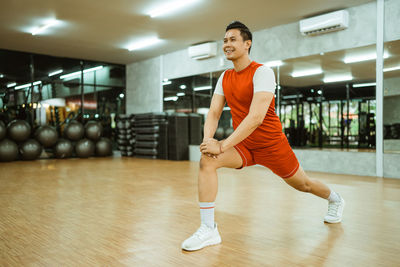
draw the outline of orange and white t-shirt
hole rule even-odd
[[[241,122],[248,115],[254,92],[268,92],[275,93],[276,86],[274,73],[272,69],[263,65],[253,61],[249,66],[238,72],[233,69],[228,69],[222,73],[217,83],[214,94],[224,95],[228,105],[231,109],[233,128],[236,129]],[[246,147],[253,149],[267,147],[273,144],[282,138],[282,126],[279,118],[275,113],[275,97],[273,97],[268,110],[262,124],[255,130],[246,139],[242,141]]]

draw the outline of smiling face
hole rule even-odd
[[[249,48],[251,47],[251,40],[248,40],[244,41],[239,29],[231,29],[226,32],[224,39],[223,50],[225,55],[228,60],[232,60],[233,61],[238,59],[245,55],[248,55]]]

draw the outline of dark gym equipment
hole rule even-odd
[[[97,156],[108,156],[112,154],[112,145],[111,141],[107,138],[102,138],[96,143],[95,148],[96,157]]]
[[[48,148],[54,146],[57,142],[58,138],[58,134],[55,128],[54,128],[50,126],[46,125],[44,126],[40,126],[35,132],[35,139],[40,142],[43,146],[43,147]]]
[[[190,114],[189,115],[189,144],[194,145],[200,145],[202,142],[202,126],[201,128],[202,120],[202,116],[198,114],[192,113]]]
[[[73,146],[72,142],[66,139],[59,139],[57,143],[54,148],[54,153],[56,157],[61,159],[71,157],[73,153]]]
[[[88,121],[85,126],[85,136],[89,139],[93,141],[96,141],[100,139],[102,132],[103,128],[101,124],[99,122],[93,121]]]
[[[65,135],[69,140],[76,141],[80,140],[84,135],[84,128],[82,124],[80,122],[76,121],[72,120],[74,121],[69,122],[65,128],[64,133]]]
[[[221,127],[217,128],[217,129],[214,136],[215,139],[220,140],[224,139],[224,132],[225,132],[223,128]]]
[[[22,159],[25,160],[34,160],[38,158],[42,152],[42,147],[38,141],[34,139],[29,139],[23,143],[20,147],[19,151]]]
[[[224,137],[225,139],[229,137],[234,131],[234,129],[232,128],[227,128],[224,133]]]
[[[7,129],[3,121],[0,121],[0,140],[4,139],[6,135],[7,131]]]
[[[77,156],[81,158],[87,158],[94,155],[95,151],[95,144],[90,140],[85,138],[78,141],[75,146],[75,151]]]
[[[168,159],[173,160],[188,160],[189,158],[188,148],[189,144],[188,123],[188,115],[181,113],[176,113],[168,116]]]
[[[0,142],[0,161],[5,162],[7,162],[15,160],[18,158],[18,148],[17,144],[9,139],[5,139],[1,141]]]
[[[9,137],[15,141],[20,142],[22,142],[28,139],[31,133],[31,127],[28,122],[27,122],[23,120],[15,120],[9,123],[7,128]]]
[[[159,113],[153,113],[135,114],[135,136],[134,153],[136,157],[151,158],[168,159],[168,123],[166,119],[166,113],[161,112]]]

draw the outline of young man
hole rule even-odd
[[[214,218],[214,203],[217,192],[217,169],[223,167],[235,168],[240,169],[244,167],[259,164],[271,169],[274,173],[283,178],[286,183],[300,191],[310,193],[328,200],[328,212],[323,221],[330,223],[337,223],[341,221],[343,209],[345,204],[343,198],[320,181],[312,180],[305,174],[282,131],[282,127],[279,119],[275,113],[275,102],[274,98],[275,86],[275,77],[272,69],[250,60],[249,55],[252,43],[252,34],[246,26],[237,20],[227,26],[224,39],[223,50],[227,59],[233,62],[234,68],[225,71],[218,80],[204,127],[204,138],[200,148],[202,154],[198,182],[199,200],[201,220],[201,226],[194,234],[182,243],[182,249],[192,251],[200,249],[206,246],[218,244],[221,240]],[[227,139],[220,141],[213,139],[225,101],[231,109],[234,131]]]

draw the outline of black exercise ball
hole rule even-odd
[[[76,155],[81,158],[86,158],[94,155],[95,149],[95,144],[90,140],[85,138],[85,139],[80,140],[76,143],[75,148]]]
[[[95,148],[96,157],[97,156],[108,156],[112,154],[112,144],[109,138],[102,138],[96,143]]]
[[[224,137],[224,129],[221,127],[217,128],[217,129],[215,133],[214,138],[218,140],[222,140]]]
[[[7,131],[7,129],[3,121],[0,121],[0,140],[4,139],[6,135]]]
[[[89,139],[95,141],[99,140],[101,136],[103,128],[101,124],[99,122],[93,121],[88,121],[85,126],[85,136]]]
[[[1,141],[0,142],[0,161],[4,162],[16,160],[18,157],[18,147],[16,143],[9,139],[5,139]]]
[[[234,132],[234,129],[232,128],[228,128],[225,130],[224,137],[227,138]]]
[[[42,152],[42,147],[38,141],[34,139],[29,139],[23,143],[20,147],[19,151],[22,158],[22,159],[27,160],[34,160],[38,158]]]
[[[31,127],[28,122],[27,122],[23,120],[15,120],[11,122],[10,122],[7,127],[9,137],[15,141],[20,142],[24,141],[28,139],[31,133]]]
[[[64,133],[67,138],[73,141],[77,141],[81,139],[84,135],[84,128],[82,124],[80,122],[76,121],[70,121],[65,128]]]
[[[54,146],[57,142],[58,138],[58,134],[55,128],[54,128],[50,126],[46,125],[44,126],[40,126],[35,132],[35,136],[36,140],[40,142],[43,146],[43,147],[48,148]]]
[[[66,139],[59,139],[57,143],[54,148],[54,153],[56,158],[60,158],[61,159],[71,157],[73,153],[73,146],[72,142]]]

